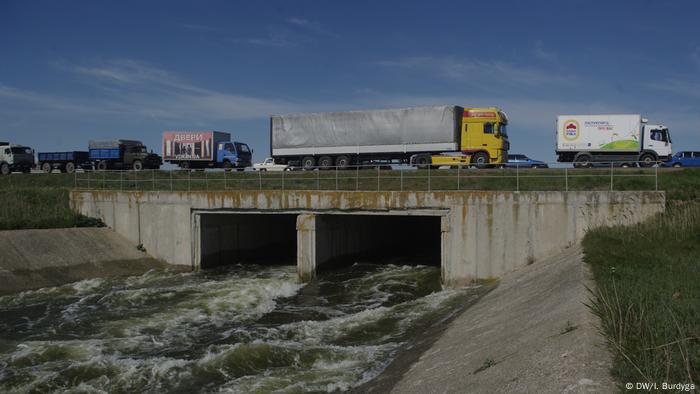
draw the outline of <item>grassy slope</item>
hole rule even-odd
[[[19,188],[10,190],[0,190],[0,230],[50,228],[83,227],[103,226],[100,220],[87,217],[70,210],[68,196],[68,190],[64,188]]]
[[[591,307],[601,318],[604,334],[612,346],[616,359],[612,373],[620,382],[678,382],[700,384],[700,358],[700,202],[670,205],[666,213],[636,226],[603,228],[589,231],[583,241],[586,261],[590,264],[597,284]]]

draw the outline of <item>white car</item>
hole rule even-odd
[[[261,163],[256,163],[252,166],[255,171],[285,171],[290,169],[290,166],[286,164],[275,164],[274,159],[272,158],[267,158]]]

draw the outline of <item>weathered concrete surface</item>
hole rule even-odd
[[[163,192],[75,191],[71,192],[71,205],[82,214],[100,218],[117,232],[136,244],[142,243],[153,256],[172,264],[196,269],[201,258],[199,215],[212,213],[269,214],[279,213],[313,215],[363,214],[384,215],[416,215],[439,216],[441,220],[441,260],[444,285],[459,286],[480,278],[498,277],[530,262],[550,256],[579,241],[587,229],[603,225],[636,223],[664,210],[666,195],[662,192],[625,191],[605,192],[347,192],[321,191],[269,191]],[[316,226],[310,217],[297,220],[299,267],[316,267],[317,250],[323,250],[315,236]]]
[[[0,293],[10,293],[24,290],[58,285],[88,278],[110,276],[139,274],[153,268],[166,267],[166,263],[157,260],[147,254],[136,249],[136,245],[107,228],[68,228],[64,229],[22,230],[0,231]]]
[[[611,356],[605,348],[604,341],[596,329],[597,321],[584,304],[590,295],[584,286],[593,287],[587,268],[583,263],[580,247],[574,246],[556,256],[522,268],[503,277],[500,285],[452,322],[443,335],[403,374],[403,378],[393,387],[392,393],[494,393],[507,392],[530,393],[570,393],[593,392],[597,393],[616,392],[615,386],[609,374]]]

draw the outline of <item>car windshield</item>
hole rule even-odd
[[[13,154],[30,154],[32,153],[30,148],[24,147],[14,147],[10,149]]]
[[[245,144],[240,143],[236,143],[237,151],[240,153],[250,153],[249,147]]]
[[[499,123],[498,126],[498,132],[503,136],[508,136],[507,131],[507,125],[503,123]]]

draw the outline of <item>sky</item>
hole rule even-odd
[[[500,1],[496,2],[422,1],[189,1],[4,1],[0,1],[0,139],[31,146],[38,151],[86,150],[88,139],[139,139],[160,154],[161,133],[166,130],[217,130],[230,132],[235,140],[249,143],[258,162],[269,154],[269,114],[393,108],[433,105],[498,106],[508,114],[511,151],[547,161],[555,161],[555,119],[558,114],[636,113],[671,129],[674,151],[700,148],[700,2],[695,0],[599,1]]]

